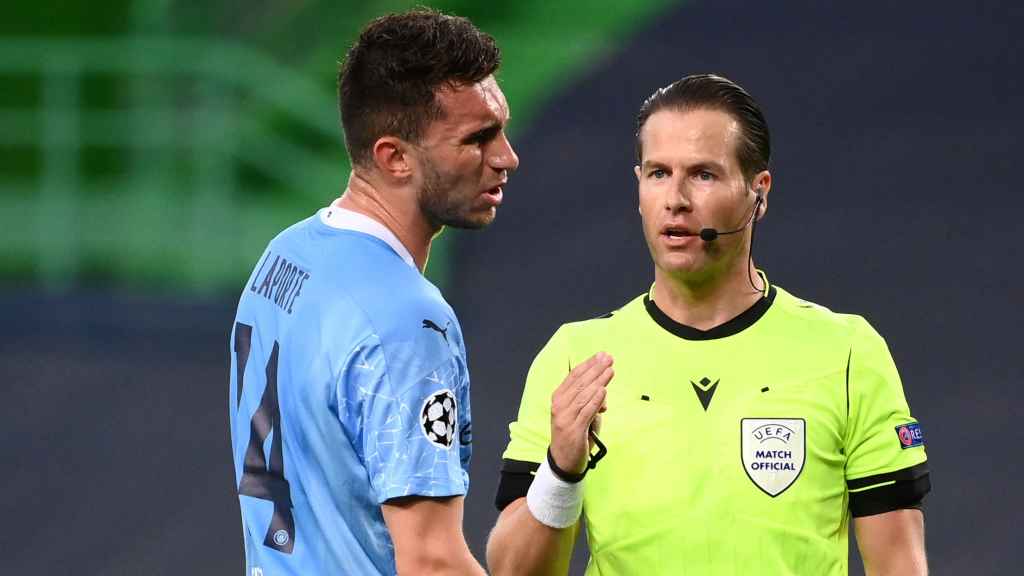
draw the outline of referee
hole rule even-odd
[[[538,355],[530,370],[516,421],[512,423],[496,503],[501,513],[488,544],[487,559],[493,574],[566,574],[582,516],[591,553],[587,575],[848,574],[848,529],[851,516],[867,574],[926,574],[922,502],[930,484],[921,428],[910,413],[898,374],[883,338],[860,316],[836,313],[787,293],[753,265],[751,249],[756,224],[766,213],[771,185],[769,131],[759,106],[743,88],[717,75],[689,76],[655,92],[641,107],[637,124],[639,209],[656,279],[649,291],[601,318],[562,325]]]

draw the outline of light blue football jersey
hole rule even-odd
[[[326,208],[280,233],[267,247],[242,293],[231,337],[230,426],[246,553],[246,576],[313,575],[395,575],[394,549],[379,506],[390,499],[410,495],[439,497],[466,494],[471,442],[469,381],[464,343],[456,316],[437,289],[419,273],[407,251],[385,227],[364,216],[336,208]]]

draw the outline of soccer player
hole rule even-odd
[[[233,330],[230,408],[234,464],[243,525],[247,576],[300,575],[484,574],[467,547],[462,533],[463,495],[467,492],[471,437],[469,380],[463,339],[456,316],[437,289],[422,276],[432,239],[444,226],[477,229],[493,221],[508,174],[519,162],[503,131],[510,113],[494,77],[501,55],[493,40],[466,20],[430,11],[415,11],[379,18],[366,25],[339,72],[339,107],[352,169],[343,197],[280,233],[265,249],[242,293]]]
[[[620,575],[846,574],[850,515],[868,574],[920,575],[926,573],[921,502],[930,485],[921,429],[912,417],[885,341],[859,316],[836,313],[787,293],[754,267],[750,252],[756,222],[765,215],[771,188],[769,131],[759,106],[741,87],[718,75],[689,76],[655,92],[641,107],[637,124],[639,208],[644,233],[654,265],[654,284],[649,291],[604,317],[562,325],[538,355],[529,372],[517,419],[512,423],[497,498],[500,515],[487,547],[488,564],[494,574],[565,574],[582,513],[591,554],[587,574]]]

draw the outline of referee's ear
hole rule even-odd
[[[634,173],[638,183],[638,194],[639,192],[639,186],[641,179],[641,165],[634,165]],[[638,200],[638,213],[643,214],[642,209],[640,206]]]
[[[771,173],[767,170],[763,170],[756,175],[752,181],[752,187],[755,193],[761,195],[761,200],[758,207],[757,220],[763,218],[767,211],[768,199],[768,195],[771,189],[772,179]]]

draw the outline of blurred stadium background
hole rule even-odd
[[[862,2],[836,5],[807,1],[760,3],[652,0],[569,2],[449,0],[428,4],[469,18],[496,37],[505,54],[500,79],[514,112],[511,134],[522,161],[494,227],[483,233],[446,232],[433,252],[428,274],[445,292],[464,324],[474,382],[475,454],[466,533],[478,558],[496,514],[492,502],[500,456],[529,362],[559,323],[607,312],[648,287],[651,273],[636,214],[632,135],[635,110],[652,90],[688,73],[715,71],[739,81],[761,101],[773,130],[775,183],[769,216],[759,231],[756,259],[773,282],[836,310],[862,313],[886,336],[928,440],[934,488],[927,507],[928,544],[934,574],[1008,574],[1024,559],[1016,542],[1022,433],[1015,409],[1024,399],[1018,332],[1022,315],[1019,166],[1024,11],[1017,2]],[[0,507],[0,571],[6,574],[240,574],[242,549],[227,430],[228,333],[238,291],[261,249],[276,232],[332,200],[343,188],[348,171],[334,100],[335,65],[362,25],[376,15],[413,6],[401,1],[272,0],[47,2],[7,1],[0,22],[0,238],[0,435],[6,472]]]

